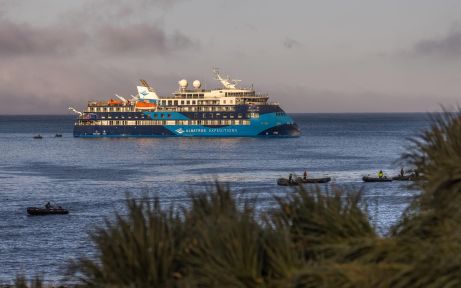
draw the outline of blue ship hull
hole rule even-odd
[[[299,137],[300,131],[296,123],[279,108],[275,111],[266,111],[257,118],[246,119],[249,121],[249,125],[149,125],[80,125],[76,124],[73,131],[74,137],[90,138],[101,137]],[[192,116],[185,113],[175,112],[141,112],[144,119],[190,120]],[[129,114],[119,114],[125,119],[129,117]],[[102,113],[98,113],[97,119],[102,116]]]
[[[256,137],[260,136],[269,137],[297,137],[300,135],[299,130],[296,124],[284,124],[261,131],[251,127],[233,126],[203,126],[199,125],[193,126],[183,126],[179,125],[167,126],[151,125],[153,126],[74,126],[74,137],[92,138],[99,137]]]

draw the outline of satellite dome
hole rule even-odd
[[[188,86],[188,81],[185,79],[183,79],[178,82],[178,83],[180,87],[184,89],[185,88]]]
[[[199,89],[201,86],[201,82],[199,80],[195,80],[194,82],[193,80],[193,87],[197,89]]]

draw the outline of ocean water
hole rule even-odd
[[[276,179],[292,173],[302,174],[306,168],[311,176],[331,176],[333,182],[322,187],[328,189],[333,185],[341,185],[354,189],[362,189],[373,224],[383,234],[396,222],[407,205],[418,192],[408,188],[406,182],[378,183],[362,183],[362,175],[376,174],[379,169],[392,176],[400,170],[399,157],[409,144],[408,138],[413,137],[430,125],[427,114],[293,114],[302,131],[302,136],[298,138],[274,139],[250,138],[220,138],[82,139],[72,137],[73,116],[0,116],[0,283],[10,282],[18,273],[29,276],[42,275],[46,280],[57,281],[61,278],[66,261],[84,255],[94,255],[94,249],[87,232],[102,224],[104,219],[123,209],[127,193],[137,198],[147,193],[158,196],[165,205],[173,204],[186,205],[188,191],[202,191],[207,183],[216,179],[229,183],[234,192],[247,197],[257,197],[259,209],[263,210],[274,206],[273,196],[291,192],[290,188],[276,186]],[[31,217],[26,215],[26,207],[44,205],[48,200],[69,209],[71,214],[62,216]],[[38,133],[45,137],[40,140],[31,138]],[[63,138],[54,138],[54,133],[63,133]]]

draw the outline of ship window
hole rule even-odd
[[[156,120],[158,117],[158,115],[156,113],[153,115]]]
[[[164,114],[163,113],[159,115],[161,115],[161,118],[164,118]]]
[[[195,105],[196,103],[196,101],[194,99],[192,102],[192,105]]]
[[[206,113],[203,113],[202,116],[202,118],[207,118],[206,115]]]
[[[168,106],[171,106],[172,105],[172,101],[170,100],[168,100]]]
[[[184,105],[184,100],[181,100],[181,105]]]
[[[167,117],[170,118],[171,118],[171,114],[168,114]]]
[[[178,101],[176,99],[174,102],[175,107],[176,106],[178,105]]]
[[[227,118],[227,114],[223,114],[223,118]]]
[[[229,114],[230,118],[234,118],[234,114]]]

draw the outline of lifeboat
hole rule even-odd
[[[137,101],[135,105],[136,108],[139,109],[154,109],[158,106],[157,105],[156,103],[152,103],[147,101]]]
[[[111,99],[106,103],[110,106],[121,105],[123,105],[123,102],[121,101],[116,100],[112,99]]]

